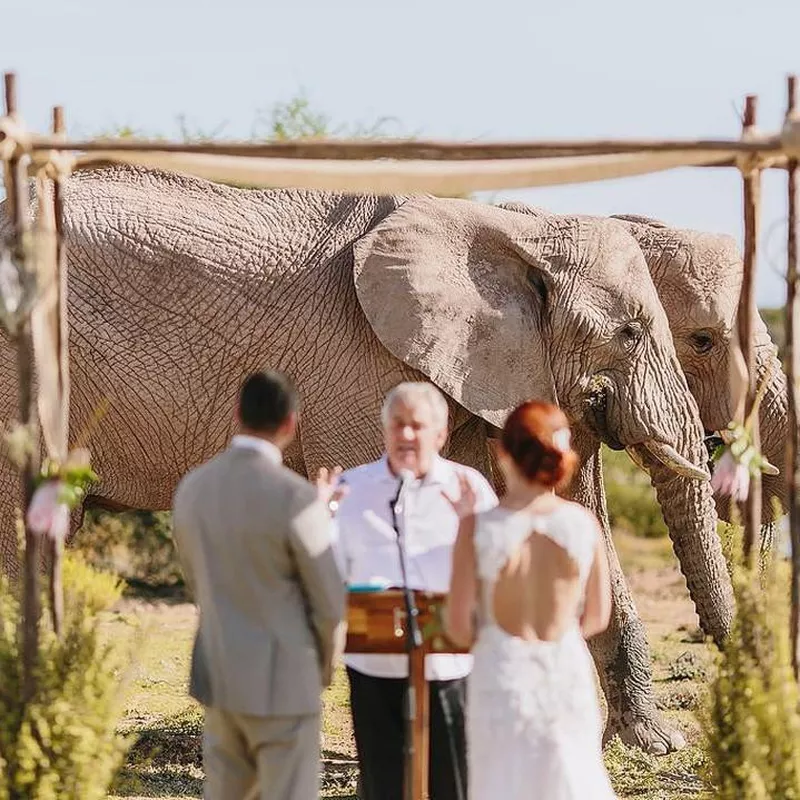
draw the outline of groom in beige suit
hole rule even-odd
[[[282,465],[282,451],[295,435],[298,399],[289,381],[279,373],[263,372],[251,375],[241,386],[238,411],[239,431],[225,451],[186,475],[176,490],[173,506],[174,536],[187,583],[199,607],[199,626],[192,659],[189,694],[205,706],[204,744],[205,798],[212,800],[239,800],[246,797],[264,800],[315,800],[319,795],[321,690],[330,684],[333,667],[343,645],[346,590],[332,550],[329,512],[313,485]]]

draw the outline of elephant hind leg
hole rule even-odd
[[[14,466],[4,459],[0,465],[0,567],[2,574],[14,580],[20,576],[20,570],[22,553],[21,502],[21,483],[19,474]]]

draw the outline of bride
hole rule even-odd
[[[496,508],[474,515],[475,498],[466,479],[460,483],[460,498],[448,498],[462,520],[454,550],[450,592],[444,620],[448,635],[457,645],[473,647],[474,664],[467,691],[468,793],[470,800],[519,800],[539,797],[554,800],[604,800],[615,797],[601,757],[602,725],[592,662],[584,640],[606,629],[611,614],[611,593],[604,544],[597,520],[585,507],[558,498],[554,491],[568,483],[577,463],[566,418],[555,405],[529,401],[513,411],[503,429],[498,457],[508,490]]]

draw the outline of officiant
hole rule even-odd
[[[459,497],[466,487],[476,494],[476,511],[493,507],[498,500],[489,483],[478,471],[449,461],[440,455],[448,434],[448,405],[443,395],[429,382],[410,382],[397,385],[386,397],[381,411],[385,450],[382,458],[347,471],[340,477],[348,489],[334,513],[339,564],[348,584],[378,583],[387,588],[402,586],[402,575],[390,505],[398,493],[401,477],[405,476],[403,513],[398,515],[397,524],[403,526],[407,552],[407,578],[411,589],[447,593],[450,580],[452,551],[460,521],[447,497]],[[362,800],[402,800],[405,726],[403,705],[408,675],[408,657],[404,654],[346,654],[344,658],[350,688],[351,710],[360,771]],[[430,693],[429,783],[431,800],[465,800],[467,786],[464,711],[467,678],[473,660],[470,654],[434,654],[426,656],[425,673]]]

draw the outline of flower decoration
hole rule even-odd
[[[50,459],[45,461],[36,482],[36,487],[30,502],[26,516],[27,525],[32,532],[38,535],[63,540],[68,532],[70,512],[84,496],[89,484],[98,480],[98,476],[91,467],[89,450],[79,448],[72,451],[61,465]]]
[[[751,410],[743,423],[732,421],[721,434],[723,442],[713,452],[711,458],[715,465],[711,481],[714,490],[739,502],[744,502],[748,496],[751,478],[756,478],[761,473],[773,476],[778,475],[780,471],[763,456],[753,441],[752,428],[772,373],[772,362],[770,362],[756,392]],[[746,381],[746,368],[742,379]],[[739,360],[743,362],[740,351]]]
[[[34,439],[32,434],[30,425],[24,425],[20,423],[14,423],[7,428],[3,437],[4,441],[6,454],[13,464],[18,468],[22,468],[28,457],[32,455],[34,451]]]
[[[761,473],[773,476],[779,474],[779,470],[763,456],[753,442],[752,429],[752,421],[759,406],[756,402],[752,412],[744,424],[731,422],[722,434],[723,443],[717,447],[711,457],[715,465],[710,483],[714,490],[739,502],[744,502],[748,496],[751,478],[755,478]]]
[[[564,427],[555,431],[552,436],[552,441],[555,448],[561,452],[566,452],[569,450],[571,443],[571,432],[569,428]]]

